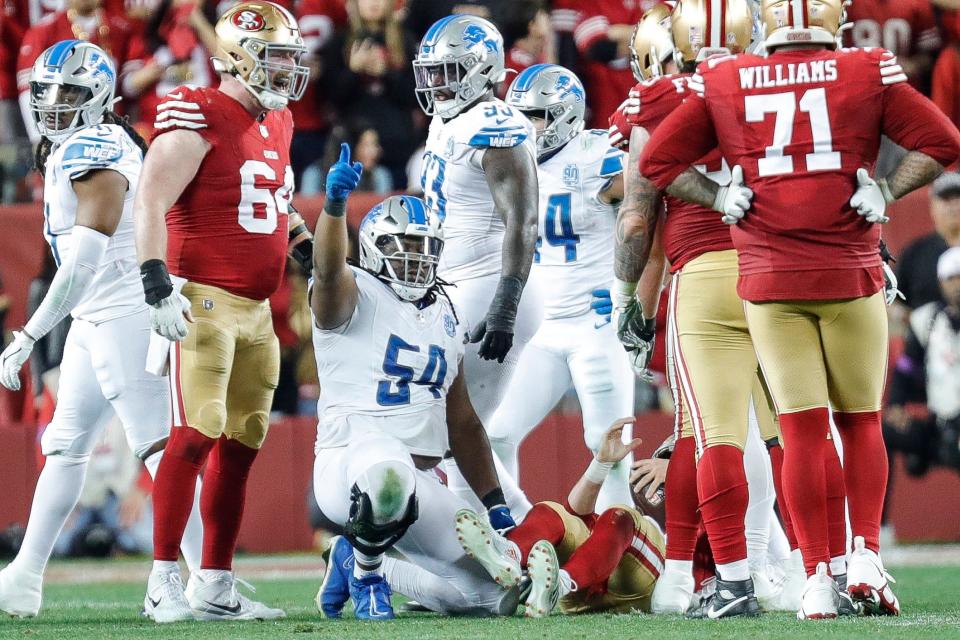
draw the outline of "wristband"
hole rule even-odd
[[[595,457],[590,461],[590,464],[584,473],[584,477],[596,484],[603,484],[613,467],[615,463],[606,463],[598,461]]]
[[[889,204],[897,199],[893,195],[885,178],[881,178],[876,181],[880,189],[886,203]]]
[[[150,259],[141,264],[140,268],[146,303],[151,306],[154,306],[164,299],[170,296],[173,291],[173,287],[165,261],[158,259]]]
[[[615,277],[614,282],[610,290],[614,304],[619,307],[625,307],[634,297],[637,287],[637,282],[628,282]]]
[[[723,207],[726,196],[730,186],[720,186],[715,197],[712,208],[716,211],[720,213],[727,214]]]
[[[501,276],[497,289],[488,311],[487,318],[487,331],[496,331],[513,332],[518,307],[525,283],[515,276]]]
[[[488,511],[499,506],[505,506],[506,502],[504,494],[501,488],[498,487],[481,498],[481,502]]]
[[[328,197],[324,205],[324,211],[329,215],[333,217],[339,218],[344,216],[346,212],[346,199],[339,200]]]

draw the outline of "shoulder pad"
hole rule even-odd
[[[94,127],[88,127],[72,135],[64,144],[61,168],[69,179],[77,179],[91,170],[115,167],[123,157],[125,149],[129,149],[124,140],[126,134],[121,127],[114,125],[99,125]]]
[[[166,95],[158,105],[154,128],[157,134],[171,130],[178,129],[196,130],[206,128],[208,123],[202,108],[204,101],[203,93],[197,89],[181,86]]]
[[[498,100],[491,100],[478,104],[461,116],[462,120],[455,123],[457,127],[456,137],[458,141],[479,149],[492,148],[508,148],[517,146],[533,135],[533,126],[525,116],[515,109]]]

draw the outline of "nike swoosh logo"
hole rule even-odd
[[[611,323],[611,319],[609,317],[601,321],[599,321],[595,322],[595,329],[599,329]]]
[[[156,601],[151,598],[148,595],[148,600],[153,608],[155,608],[159,605],[162,600],[162,598],[157,600]]]
[[[231,607],[229,606],[221,605],[207,601],[205,601],[207,605],[224,611],[233,614],[239,613],[241,606],[239,602],[235,605]]]
[[[501,125],[508,121],[508,118],[504,118],[502,119],[495,120],[497,125]]]
[[[713,619],[719,618],[736,605],[747,600],[747,596],[742,596],[728,603],[719,609],[714,609],[712,604],[707,611],[708,618]]]

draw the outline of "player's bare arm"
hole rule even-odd
[[[624,427],[635,422],[635,417],[626,417],[618,420],[608,429],[604,436],[597,454],[581,477],[571,490],[567,502],[575,514],[586,515],[595,512],[596,503],[602,485],[613,466],[624,459],[631,451],[641,444],[642,440],[636,437],[627,443],[623,443],[622,436]]]
[[[887,184],[892,199],[898,199],[911,192],[931,182],[944,171],[944,167],[935,159],[920,151],[909,151],[887,178]]]
[[[484,322],[471,334],[471,342],[482,341],[479,352],[480,358],[502,362],[512,346],[515,319],[521,295],[531,268],[537,235],[538,204],[539,200],[535,160],[524,148],[518,146],[511,148],[489,148],[483,153],[482,164],[497,210],[505,224],[500,281]]]
[[[349,244],[346,220],[346,203],[349,195],[359,182],[363,167],[357,162],[351,163],[349,145],[342,144],[340,160],[331,167],[327,179],[327,201],[318,219],[314,235],[313,256],[313,282],[310,303],[318,325],[321,329],[332,329],[343,325],[353,315],[358,299],[358,289],[353,275],[346,262]]]
[[[708,208],[713,208],[720,186],[715,182],[706,177],[702,172],[690,167],[678,176],[666,189],[667,193],[683,200]]]
[[[123,204],[129,184],[127,178],[117,171],[103,169],[90,172],[73,181],[73,189],[77,197],[76,225],[87,227],[107,236],[113,236],[123,214]]]

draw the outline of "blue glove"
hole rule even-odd
[[[517,526],[512,516],[508,507],[504,505],[500,505],[492,508],[488,512],[488,517],[492,528],[502,535]]]
[[[361,178],[363,166],[359,161],[351,163],[350,158],[351,151],[348,143],[341,143],[340,159],[329,169],[326,180],[326,191],[328,200],[335,202],[344,202],[352,191],[356,189]]]
[[[599,326],[610,322],[613,309],[613,304],[609,289],[597,289],[592,292],[594,299],[591,304],[591,308],[597,314],[603,317],[605,322],[601,323]]]

